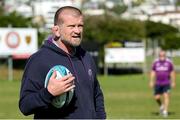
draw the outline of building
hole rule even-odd
[[[150,20],[156,22],[161,22],[165,24],[169,24],[174,26],[178,28],[180,27],[180,7],[175,6],[174,2],[171,0],[160,0],[159,2],[155,1],[151,0],[153,1],[150,1],[146,2],[139,6],[129,9],[124,13],[123,13],[121,17],[127,19],[138,19],[143,21],[146,20]]]
[[[10,12],[16,11],[22,15],[26,17],[33,17],[36,19],[33,21],[38,22],[43,22],[41,21],[37,21],[43,19],[45,23],[44,27],[45,29],[48,28],[48,29],[52,27],[53,25],[53,20],[55,11],[60,7],[67,6],[65,5],[73,6],[79,8],[81,7],[82,1],[83,0],[5,0],[5,11]],[[37,23],[40,24],[42,23]]]

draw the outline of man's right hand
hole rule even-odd
[[[151,80],[149,84],[150,88],[153,88],[154,86],[154,82],[152,81]]]
[[[75,87],[74,82],[73,82],[75,78],[72,74],[69,74],[59,79],[56,79],[56,72],[55,70],[50,78],[47,88],[50,93],[54,96],[57,96],[69,91]]]

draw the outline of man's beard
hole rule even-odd
[[[78,47],[81,43],[82,39],[81,41],[81,38],[80,38],[74,42],[61,38],[61,40],[64,44],[69,46],[72,47]]]

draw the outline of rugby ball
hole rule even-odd
[[[44,87],[47,88],[49,80],[52,75],[55,70],[56,72],[56,79],[58,80],[63,77],[71,73],[70,72],[65,66],[59,65],[55,65],[57,66],[52,67],[49,71],[46,76],[45,81]],[[52,105],[57,108],[60,108],[64,106],[64,105],[68,105],[70,102],[72,98],[74,93],[74,89],[73,89],[69,91],[65,93],[64,93],[61,95],[55,97],[52,101]]]

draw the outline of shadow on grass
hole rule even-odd
[[[151,114],[155,116],[159,116],[161,114],[158,112],[151,112]],[[177,114],[174,112],[168,112],[168,114],[169,116]]]
[[[132,67],[127,68],[123,67],[125,68],[122,67],[120,68],[108,68],[107,70],[109,75],[122,75],[137,74],[142,74],[143,72],[142,68],[138,68]],[[99,74],[104,74],[104,68],[99,68]]]

